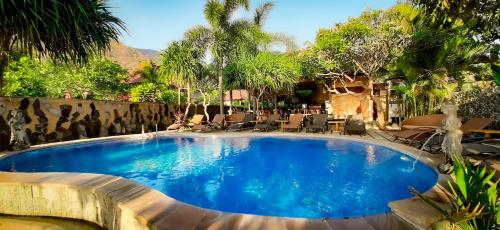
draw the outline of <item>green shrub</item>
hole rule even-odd
[[[439,206],[432,200],[419,193],[414,189],[410,191],[423,199],[427,203],[442,213],[444,217],[444,221],[446,221],[456,229],[475,229],[479,230],[500,229],[500,204],[498,184],[499,181],[493,181],[496,171],[494,170],[489,170],[485,167],[475,166],[467,159],[464,163],[456,157],[453,162],[454,168],[453,177],[447,182],[451,191],[444,193],[450,201],[448,204],[451,207],[448,209],[444,209]]]
[[[157,102],[158,98],[159,90],[157,85],[153,83],[143,83],[132,88],[131,91],[131,101],[134,102]]]
[[[177,90],[168,89],[166,90],[162,90],[159,92],[158,99],[159,102],[170,104],[176,104],[178,103],[178,99],[179,93]],[[182,104],[186,103],[187,99],[185,95],[181,93],[180,96],[180,100],[181,104]]]

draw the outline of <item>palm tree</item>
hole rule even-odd
[[[272,3],[265,3],[256,9],[256,14],[253,21],[244,19],[232,20],[232,17],[239,8],[249,9],[249,0],[208,0],[205,6],[204,13],[210,27],[200,26],[195,26],[186,33],[186,37],[199,47],[208,47],[212,56],[218,78],[218,87],[220,99],[220,113],[224,114],[224,78],[223,71],[224,67],[234,59],[240,56],[244,53],[252,53],[256,54],[259,44],[260,39],[264,39],[265,37],[260,28],[269,11],[272,7]]]
[[[184,118],[187,117],[191,103],[191,88],[197,76],[202,75],[203,67],[204,50],[197,49],[192,43],[186,40],[172,42],[162,54],[160,73],[164,79],[164,81],[175,85],[179,88],[186,87],[187,91],[187,105]]]
[[[48,57],[54,60],[70,61],[77,63],[86,62],[90,56],[101,52],[109,48],[110,41],[117,40],[121,29],[126,30],[121,20],[110,13],[104,1],[100,0],[67,1],[61,0],[22,0],[16,1],[0,0],[0,95],[3,88],[3,74],[9,63],[9,55],[12,49],[19,49],[32,55],[43,57]]]

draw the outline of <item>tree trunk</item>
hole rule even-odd
[[[178,107],[179,111],[181,107],[181,91],[179,86],[178,88]]]
[[[378,116],[376,121],[378,121],[378,125],[381,129],[385,129],[386,121],[386,114],[382,106],[382,102],[381,102],[380,98],[375,97],[374,92],[374,83],[372,78],[370,76],[369,79],[369,87],[368,85],[370,92],[370,99],[376,103],[377,107],[377,114]],[[371,117],[372,115],[373,117],[373,111],[369,111]]]
[[[234,91],[230,90],[228,91],[229,93],[229,103],[230,101],[229,109],[232,110],[233,96],[232,92]]]
[[[9,60],[9,51],[10,53],[12,43],[13,43],[11,39],[10,39],[13,35],[8,32],[4,32],[6,33],[2,35],[6,38],[10,38],[9,39],[5,39],[3,43],[1,44],[0,45],[0,96],[4,95],[3,94],[4,84],[4,73],[8,66]]]
[[[0,96],[4,95],[3,94],[4,84],[4,73],[7,68],[8,64],[8,57],[7,53],[0,52]]]
[[[190,83],[188,83],[187,86],[187,105],[185,111],[184,117],[184,121],[186,121],[189,111],[191,104],[191,96],[190,87]]]
[[[203,102],[204,112],[206,117],[206,121],[209,122],[210,122],[210,118],[208,113],[208,109],[207,109],[210,102],[209,101],[207,102],[206,94],[200,91],[201,95],[202,93],[203,98]]]
[[[223,80],[222,67],[220,63],[217,69],[218,69],[218,85],[220,101],[220,114],[224,115],[224,93]],[[220,62],[223,63],[223,62],[224,61]]]
[[[273,94],[273,99],[274,109],[273,113],[277,111],[277,95],[275,94]]]

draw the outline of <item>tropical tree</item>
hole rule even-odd
[[[236,20],[232,19],[235,12],[241,8],[249,10],[249,0],[208,0],[205,6],[204,13],[210,27],[200,26],[195,26],[186,33],[186,36],[189,40],[194,41],[195,46],[202,47],[207,47],[211,54],[218,78],[218,85],[220,101],[220,113],[223,114],[224,96],[224,78],[223,69],[230,63],[242,55],[250,53],[256,53],[259,47],[260,41],[267,38],[260,28],[269,11],[272,7],[272,3],[265,3],[261,6],[257,8],[254,20],[238,19]]]
[[[291,91],[297,82],[300,75],[300,67],[293,57],[283,54],[275,54],[267,52],[261,52],[254,57],[248,56],[233,63],[227,67],[226,74],[231,75],[246,89],[251,92],[254,102],[254,111],[258,112],[260,109],[260,102],[263,96],[267,94],[271,97],[276,97],[279,92],[287,91]]]
[[[409,36],[406,32],[401,22],[402,18],[399,12],[375,10],[369,10],[362,13],[361,17],[355,18],[350,18],[346,23],[338,24],[333,28],[329,29],[323,29],[317,34],[315,48],[317,49],[322,60],[322,66],[329,71],[326,75],[345,77],[350,81],[348,74],[362,73],[368,80],[368,86],[366,90],[369,92],[369,98],[376,103],[377,107],[379,125],[383,127],[385,126],[386,115],[379,98],[374,95],[374,82],[384,80],[385,67],[401,54],[404,47]]]
[[[217,79],[214,68],[210,65],[206,65],[203,70],[201,74],[197,77],[194,84],[194,89],[201,94],[201,102],[204,109],[205,116],[208,123],[210,120],[210,116],[208,112],[208,107],[213,101],[217,99],[218,95],[217,84]]]
[[[431,8],[420,2],[417,7],[423,6],[423,10],[417,8],[417,13],[412,22],[411,31],[412,36],[402,55],[394,64],[390,75],[397,77],[402,76],[406,82],[394,88],[405,95],[408,100],[407,115],[413,116],[432,113],[438,111],[438,105],[447,99],[451,98],[453,93],[466,81],[466,77],[472,76],[477,79],[486,77],[491,78],[491,71],[485,71],[491,58],[495,57],[490,44],[485,43],[477,30],[475,36],[470,35],[473,28],[464,27],[464,21],[458,17],[445,16],[447,12],[437,15],[435,13],[446,9]],[[468,26],[472,26],[472,20]]]
[[[4,72],[9,62],[9,54],[13,48],[18,48],[30,54],[42,57],[48,57],[55,60],[69,61],[78,63],[85,62],[91,56],[109,48],[110,41],[118,39],[120,29],[125,29],[122,21],[111,14],[105,1],[97,0],[70,1],[56,0],[46,0],[42,1],[30,0],[15,1],[7,0],[0,0],[0,54],[0,95],[4,85]]]
[[[201,75],[203,70],[203,61],[205,53],[203,49],[199,49],[191,41],[186,40],[172,42],[169,46],[162,54],[160,73],[163,77],[164,81],[176,85],[179,89],[184,86],[187,90],[187,105],[184,118],[186,118],[189,112],[189,108],[191,105],[191,89],[196,77]]]
[[[5,73],[5,82],[4,95],[11,96],[20,96],[51,97],[58,98],[63,97],[65,91],[71,91],[73,97],[80,98],[89,97],[87,98],[114,100],[127,93],[129,85],[124,83],[127,77],[127,71],[117,64],[105,58],[92,58],[85,65],[65,64],[58,64],[47,60],[41,61],[29,57],[24,56],[20,57],[12,57],[8,67]]]

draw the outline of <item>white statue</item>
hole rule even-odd
[[[457,115],[458,106],[451,103],[446,103],[441,106],[441,110],[446,116],[444,123],[443,128],[446,132],[444,139],[441,146],[446,155],[452,159],[456,156],[460,159],[462,159],[462,147],[461,142],[463,133],[460,129],[462,124],[460,120]]]

